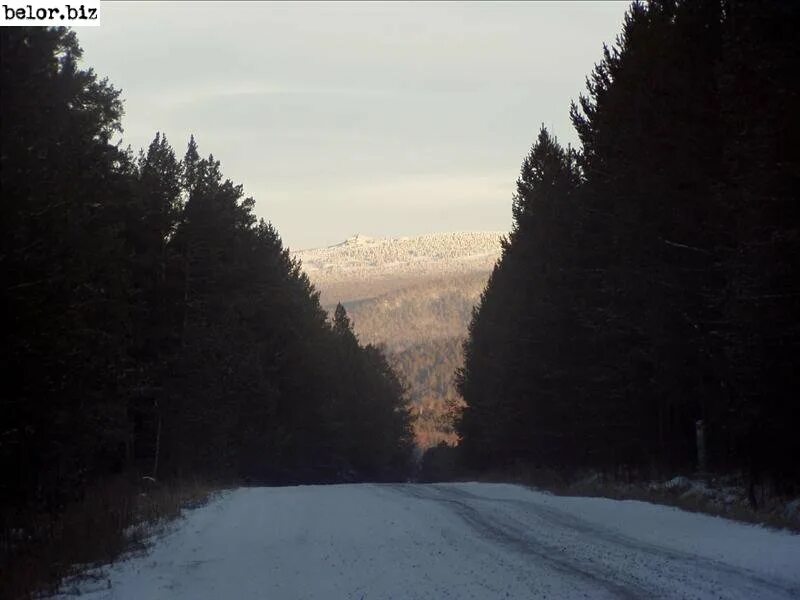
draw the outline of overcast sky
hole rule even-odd
[[[627,2],[395,3],[103,2],[101,27],[77,29],[88,65],[122,89],[125,101],[124,140],[135,148],[146,146],[157,131],[163,131],[182,157],[189,134],[194,132],[202,154],[213,153],[222,163],[223,172],[257,200],[257,213],[275,224],[287,245],[295,249],[334,244],[357,232],[368,235],[408,235],[438,231],[503,230],[510,226],[511,195],[521,162],[543,122],[563,142],[576,142],[568,117],[569,103],[583,91],[585,77],[601,56],[602,43],[612,42],[620,29]]]

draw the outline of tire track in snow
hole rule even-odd
[[[578,579],[596,588],[602,588],[616,598],[635,600],[635,599],[652,597],[652,592],[635,584],[616,581],[606,573],[588,568],[566,557],[559,556],[559,549],[539,542],[534,536],[524,534],[525,528],[506,519],[498,519],[496,511],[485,511],[471,505],[465,498],[492,502],[492,500],[475,496],[455,489],[447,490],[437,486],[399,485],[394,488],[401,492],[419,499],[442,503],[450,506],[452,510],[483,538],[497,543],[518,553],[535,557],[539,564],[543,564],[567,577]]]
[[[691,597],[699,593],[702,597],[775,599],[800,598],[800,585],[778,579],[768,579],[759,573],[687,552],[639,540],[556,508],[531,500],[485,497],[449,484],[433,485],[399,485],[394,488],[402,493],[448,506],[472,528],[486,538],[522,554],[534,557],[536,561],[564,574],[599,587],[619,598],[656,598]]]

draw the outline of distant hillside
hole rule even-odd
[[[395,369],[409,387],[413,408],[413,413],[416,417],[415,434],[418,443],[422,448],[435,445],[442,441],[455,444],[456,438],[450,416],[451,409],[461,401],[453,385],[453,377],[457,368],[463,364],[462,347],[465,337],[460,336],[443,339],[423,341],[391,354],[392,362]]]
[[[305,250],[294,253],[303,263],[304,269],[322,292],[324,305],[366,298],[371,298],[394,290],[412,286],[426,280],[451,275],[468,275],[482,272],[489,273],[499,255],[501,232],[458,232],[421,235],[415,237],[373,238],[358,234],[339,244],[324,248]]]
[[[323,305],[330,310],[339,301],[346,307],[361,341],[365,343],[384,344],[395,367],[409,387],[411,398],[419,418],[416,427],[417,440],[422,447],[444,440],[452,442],[455,438],[447,418],[448,408],[457,398],[452,382],[455,371],[462,364],[461,345],[465,337],[472,310],[500,253],[501,232],[462,232],[395,238],[373,238],[357,235],[338,245],[294,253],[320,292]]]
[[[353,320],[361,341],[367,343],[385,343],[391,351],[401,351],[422,341],[447,339],[464,336],[473,308],[485,286],[489,270],[464,274],[403,281],[404,287],[380,294],[376,297],[342,302]]]

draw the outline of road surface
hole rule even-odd
[[[207,505],[188,512],[143,555],[131,557],[103,571],[99,579],[79,586],[82,598],[136,600],[281,599],[366,599],[702,598],[780,599],[800,598],[800,536],[640,502],[554,496],[511,485],[466,483],[460,484],[349,485],[272,488],[244,488],[228,492]]]

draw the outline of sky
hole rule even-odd
[[[586,77],[601,57],[603,43],[612,43],[619,32],[628,2],[475,2],[409,3],[127,2],[102,2],[101,27],[77,29],[86,64],[121,90],[125,102],[124,141],[135,149],[146,147],[157,131],[163,132],[181,157],[190,134],[195,135],[201,153],[220,159],[225,176],[243,185],[246,194],[255,198],[257,215],[271,221],[292,250],[335,244],[356,233],[373,236],[401,236],[443,231],[508,230],[511,222],[511,201],[519,168],[542,123],[565,144],[577,142],[569,120],[569,106],[584,90]]]

